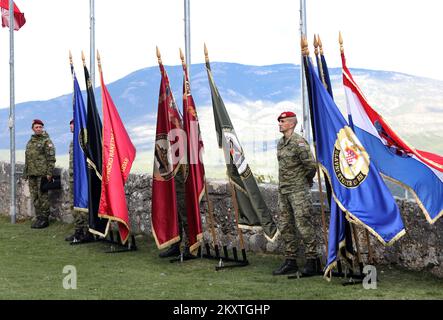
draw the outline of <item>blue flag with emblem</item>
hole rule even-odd
[[[305,58],[309,88],[309,93],[312,106],[312,113],[314,136],[316,140],[317,156],[323,171],[328,178],[332,188],[332,196],[349,221],[363,226],[368,230],[381,242],[385,245],[390,245],[403,236],[405,232],[399,209],[394,199],[371,160],[368,154],[350,127],[318,77],[310,60]],[[331,266],[327,266],[325,276],[330,270]]]
[[[338,205],[333,199],[331,186],[328,180],[326,179],[325,183],[327,191],[328,202],[330,209],[330,214],[327,253],[327,269],[331,269],[337,264],[339,273],[343,272],[342,271],[339,257],[340,255],[350,263],[354,253],[352,241],[352,236],[350,223],[346,220],[345,215]],[[322,80],[324,86],[333,100],[333,91],[328,68],[321,44],[320,45],[320,55],[316,54],[318,73]]]
[[[88,213],[88,179],[86,159],[84,149],[87,136],[86,125],[86,111],[82,95],[76,76],[73,66],[71,64],[71,70],[73,78],[73,83],[74,87],[73,91],[73,116],[74,122],[73,145],[73,190],[74,210]]]

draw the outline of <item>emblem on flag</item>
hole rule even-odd
[[[159,134],[156,138],[155,150],[154,165],[154,179],[161,181],[165,181],[169,180],[174,176],[174,172],[172,162],[172,156],[171,149],[169,146],[169,142],[167,134]]]
[[[244,156],[242,148],[238,139],[236,135],[230,132],[224,131],[224,135],[229,148],[229,152],[232,158],[233,163],[237,168],[239,174],[242,175],[245,171],[246,170],[248,165]]]
[[[338,179],[342,185],[348,188],[354,188],[359,186],[367,177],[369,170],[369,164],[370,162],[368,154],[358,139],[353,133],[351,129],[346,125],[337,135],[338,137],[335,143],[333,155],[334,171]]]

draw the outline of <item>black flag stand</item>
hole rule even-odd
[[[238,255],[237,248],[235,247],[232,248],[233,254],[233,259],[229,257],[228,250],[227,246],[223,246],[224,257],[219,257],[219,264],[215,268],[216,272],[217,271],[227,268],[239,267],[243,267],[249,265],[249,261],[247,259],[246,252],[244,244],[244,240],[242,232],[238,225],[239,217],[239,211],[237,197],[235,191],[235,187],[232,182],[230,184],[232,197],[235,215],[235,221],[237,229],[240,246],[242,254],[242,260],[239,260]],[[234,262],[234,264],[225,265],[224,262]]]
[[[135,237],[132,233],[131,238],[127,240],[127,244],[123,245],[121,239],[118,229],[116,232],[116,236],[114,239],[114,230],[110,229],[112,230],[109,230],[109,239],[105,238],[102,239],[102,241],[107,243],[110,244],[109,250],[104,252],[107,253],[119,253],[132,251],[136,251],[137,249],[136,240],[135,242]]]
[[[196,257],[192,256],[185,256],[181,254],[177,257],[170,260],[171,263],[177,262],[181,262],[189,260],[193,260],[200,256],[202,258],[217,260],[219,261],[218,265],[214,267],[216,271],[226,268],[242,267],[249,265],[244,247],[243,236],[238,228],[238,223],[237,226],[241,247],[242,259],[239,259],[237,247],[232,247],[232,259],[229,255],[228,247],[223,245],[223,257],[220,253],[220,249],[217,243],[214,222],[213,206],[208,194],[208,186],[205,179],[205,195],[208,205],[208,217],[211,225],[210,227],[213,239],[214,255],[211,252],[211,247],[209,243],[205,242],[204,245],[204,249],[200,246]],[[238,221],[238,205],[234,192],[233,195],[233,201],[236,214],[236,221]],[[226,265],[226,262],[234,263]]]

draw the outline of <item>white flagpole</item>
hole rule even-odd
[[[185,37],[185,56],[188,74],[189,78],[190,78],[191,55],[190,50],[191,50],[190,31],[190,0],[184,0],[184,13],[185,19],[184,17]]]
[[[90,0],[90,69],[89,67],[90,74],[90,78],[93,90],[95,87],[95,0]]]
[[[303,137],[307,140],[309,144],[312,144],[311,132],[311,128],[309,108],[309,103],[307,93],[307,88],[305,74],[303,59],[303,55],[301,53],[301,61],[300,70],[301,68],[300,77],[302,102],[303,118]],[[300,37],[307,36],[306,10],[306,0],[300,0]]]
[[[10,209],[11,223],[14,224],[16,223],[16,172],[15,135],[15,92],[14,69],[14,4],[13,0],[9,0],[9,20],[10,42],[10,114],[9,118],[10,140],[10,164],[11,168],[10,174],[11,200]]]

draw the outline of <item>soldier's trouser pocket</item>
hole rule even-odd
[[[31,176],[28,181],[29,187],[35,210],[36,216],[42,218],[47,218],[49,215],[49,197],[48,192],[41,192],[40,188],[42,176]]]

